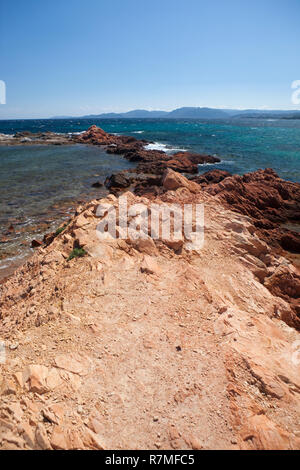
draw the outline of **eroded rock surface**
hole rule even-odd
[[[79,208],[68,226],[46,246],[38,248],[33,257],[1,286],[0,337],[6,345],[6,362],[1,364],[0,449],[300,449],[299,411],[300,376],[298,319],[290,298],[299,291],[296,268],[285,258],[275,253],[259,235],[251,214],[245,215],[232,210],[216,194],[218,186],[208,185],[215,191],[202,190],[200,185],[169,169],[162,176],[162,193],[158,196],[140,197],[130,192],[125,193],[129,205],[155,203],[159,205],[205,203],[205,243],[200,251],[188,251],[189,240],[183,237],[182,241],[146,238],[142,240],[118,239],[99,240],[96,231],[100,218],[96,216],[98,205],[111,204],[118,209],[119,199],[112,195],[100,201],[95,200]],[[83,257],[67,260],[75,246],[88,253]],[[283,297],[281,277],[285,274],[290,280],[290,286]],[[224,184],[236,185],[236,177],[225,177]],[[241,181],[242,189],[249,183]]]
[[[283,180],[271,169],[260,170],[242,176],[236,175],[231,176],[227,175],[222,181],[207,186],[206,191],[210,194],[217,195],[221,200],[226,202],[231,209],[251,217],[255,226],[260,229],[260,234],[269,243],[273,245],[281,246],[285,249],[300,253],[300,234],[286,228],[281,228],[284,223],[291,222],[300,222],[300,185],[296,183]]]

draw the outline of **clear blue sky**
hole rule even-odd
[[[137,108],[169,110],[181,106],[199,106],[245,108],[295,109],[291,102],[291,82],[300,78],[300,0],[80,0],[0,0],[0,79],[7,83],[7,105],[0,105],[0,118],[46,117],[56,115],[74,115],[127,110]]]

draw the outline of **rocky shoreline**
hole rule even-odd
[[[102,146],[108,154],[117,154],[132,162],[136,162],[137,166],[133,169],[128,169],[108,176],[105,181],[105,186],[110,193],[119,196],[126,191],[130,191],[135,195],[151,199],[162,196],[165,192],[163,181],[166,170],[172,170],[185,175],[190,181],[199,185],[199,190],[214,196],[227,208],[236,212],[250,217],[258,237],[269,245],[277,255],[284,255],[292,261],[298,273],[300,269],[300,241],[299,230],[294,229],[300,225],[300,184],[283,180],[271,169],[260,170],[242,176],[232,175],[228,172],[214,169],[198,175],[198,165],[209,164],[220,162],[220,158],[209,155],[202,155],[189,152],[179,152],[169,155],[162,151],[146,149],[151,142],[130,136],[110,134],[93,124],[86,132],[70,135],[53,133],[33,134],[29,132],[17,133],[14,137],[21,145],[21,140],[30,135],[30,142],[41,141],[50,145],[58,139],[61,143],[73,143]],[[300,326],[300,308],[298,300],[300,293],[298,282],[293,278],[288,280],[284,272],[276,281],[279,286],[273,289],[280,292],[281,296],[290,302],[296,315],[293,322]],[[57,235],[56,231],[45,234],[42,240],[32,239],[32,248],[47,246],[53,242]],[[264,281],[267,271],[262,269],[260,276],[260,280]],[[96,181],[92,186],[99,189],[104,184]],[[58,230],[65,226],[66,222],[62,222]]]
[[[0,317],[0,337],[6,344],[6,360],[1,366],[0,389],[0,449],[196,449],[273,450],[300,449],[299,351],[300,311],[300,277],[297,255],[299,251],[299,235],[296,229],[300,213],[300,185],[282,180],[270,168],[241,176],[215,170],[197,175],[198,164],[212,162],[213,157],[184,152],[171,155],[147,149],[147,143],[130,137],[110,135],[93,125],[87,132],[74,137],[74,142],[104,146],[108,152],[117,153],[138,164],[135,168],[112,175],[105,181],[110,194],[77,207],[75,215],[56,232],[47,235],[32,257],[1,286]],[[149,236],[144,240],[119,239],[98,241],[96,233],[98,205],[110,204],[117,208],[120,196],[126,194],[130,206],[175,203],[179,205],[201,203],[205,205],[205,245],[200,251],[188,251],[185,233],[180,244],[164,239],[162,234],[156,241]]]
[[[29,145],[69,145],[74,143],[74,136],[71,134],[60,134],[52,132],[34,133],[27,131],[22,132],[18,132],[14,134],[10,135],[6,134],[0,134],[0,146]]]

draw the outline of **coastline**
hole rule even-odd
[[[134,143],[134,148],[144,150],[146,156],[148,151],[146,147],[151,145],[155,147],[154,143],[149,141],[135,139],[130,137],[113,135],[105,142],[94,141],[89,138],[85,141],[80,138],[84,132],[66,133],[45,132],[37,133],[32,133],[28,131],[23,131],[12,135],[0,134],[0,146],[4,147],[44,146],[65,146],[82,144],[87,145],[99,145],[105,149],[108,154],[122,154],[123,148],[114,148],[114,145],[125,144],[124,150],[129,149],[131,144]],[[50,223],[55,230],[74,213],[76,207],[81,204],[86,203],[91,197],[96,196],[96,189],[93,194],[82,193],[76,200],[66,204],[63,202],[57,205],[57,211],[53,211],[48,210],[48,214],[38,222],[34,224],[39,233],[39,226],[44,225],[44,219],[53,221]],[[0,269],[0,282],[4,282],[14,271],[33,255],[33,251],[28,251],[28,240],[29,234],[24,238],[19,240],[24,247],[28,253],[21,253],[16,256],[12,256],[12,253],[8,252],[6,257],[2,257],[1,261],[6,264],[6,260],[10,260],[7,267]],[[51,235],[52,231],[46,228],[40,233],[33,235],[30,242],[31,248],[36,248],[42,244],[42,237],[47,240],[47,233]],[[96,188],[100,188],[100,193],[102,197],[115,189],[108,183],[112,175],[107,175],[106,186],[97,181],[95,176],[95,181],[92,186]],[[14,227],[10,226],[11,230],[8,230],[0,240],[5,250],[5,245],[13,235],[21,229],[13,221]],[[153,158],[157,158],[157,154],[162,159],[166,152],[152,150],[149,153]],[[212,161],[218,160],[212,157],[208,159]],[[195,171],[195,164],[192,170]],[[201,157],[200,160],[206,158]]]
[[[54,238],[50,235],[30,259],[1,285],[1,310],[0,337],[6,347],[6,362],[0,366],[2,375],[0,413],[1,449],[190,449],[267,450],[299,449],[299,366],[295,361],[294,345],[298,344],[300,325],[296,301],[300,286],[300,277],[293,265],[282,256],[277,217],[287,218],[298,186],[281,180],[269,169],[242,176],[229,176],[215,171],[188,179],[181,173],[166,167],[161,175],[136,173],[139,180],[130,188],[114,186],[114,193],[79,206],[67,226]],[[127,239],[99,240],[95,232],[98,224],[97,210],[100,203],[118,208],[120,194],[126,195],[130,207],[142,203],[151,209],[152,202],[159,205],[200,203],[205,205],[205,246],[199,251],[188,251],[185,234],[179,243],[165,238]],[[272,191],[277,191],[277,214],[274,208]],[[259,213],[254,212],[255,196],[260,202]],[[264,230],[273,232],[268,242]],[[163,164],[175,165],[173,160],[163,160]],[[141,176],[146,184],[141,187]]]
[[[101,198],[110,193],[117,195],[129,190],[135,194],[141,196],[153,197],[159,195],[163,172],[168,168],[188,176],[190,180],[200,184],[201,188],[210,191],[209,185],[220,183],[227,178],[232,176],[229,172],[218,170],[209,170],[201,175],[197,175],[199,165],[206,165],[218,163],[220,159],[214,156],[196,154],[186,151],[174,151],[170,153],[159,149],[153,142],[125,135],[109,134],[93,124],[87,131],[71,133],[60,133],[50,132],[32,133],[28,131],[18,132],[13,136],[0,134],[0,145],[7,146],[15,145],[19,146],[44,145],[50,146],[55,145],[72,145],[81,144],[95,146],[99,146],[104,149],[106,153],[119,155],[137,165],[133,168],[108,175],[103,185],[95,180],[94,187],[101,187]],[[279,217],[281,225],[277,228],[282,231],[285,242],[283,247],[275,241],[276,249],[281,248],[281,253],[289,257],[298,269],[300,265],[299,256],[299,241],[297,241],[296,221],[300,219],[298,211],[294,217]],[[5,281],[16,269],[32,256],[33,252],[21,257],[22,261],[12,260],[12,263],[0,271],[1,282]],[[70,217],[78,205],[88,202],[90,195],[82,194],[78,199],[68,206],[67,211],[69,215],[58,218],[58,229]],[[43,244],[48,244],[55,232],[44,231],[43,242],[40,238],[32,237],[32,248],[36,248]],[[246,215],[250,209],[237,209]],[[241,183],[240,177],[237,177],[237,183]],[[232,199],[231,189],[228,199]],[[286,182],[287,185],[296,183]]]
[[[17,132],[11,135],[5,134],[0,133],[0,146],[4,146],[25,145],[29,146],[32,145],[68,145],[74,143],[73,135],[54,133],[56,132],[47,132],[33,133],[29,131],[25,131],[21,132]]]
[[[6,352],[6,360],[1,366],[0,449],[188,449],[267,450],[300,449],[299,430],[299,365],[295,360],[300,329],[299,295],[300,289],[300,272],[284,255],[283,246],[298,250],[299,238],[292,229],[299,213],[300,185],[280,179],[270,168],[241,176],[218,170],[197,174],[197,162],[207,160],[208,156],[186,153],[167,155],[162,152],[144,149],[144,144],[128,137],[111,135],[95,127],[76,138],[87,144],[99,145],[136,162],[138,166],[107,176],[108,194],[79,205],[67,224],[61,225],[61,230],[47,234],[32,256],[0,285],[1,298],[0,337]],[[167,239],[162,233],[154,239],[148,234],[145,239],[117,238],[99,240],[96,230],[99,223],[98,207],[109,205],[117,211],[121,195],[126,196],[129,209],[142,204],[152,215],[153,206],[205,204],[205,244],[200,250],[189,250],[189,241],[183,230],[181,240]]]

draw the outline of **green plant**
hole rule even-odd
[[[69,261],[73,259],[73,258],[82,257],[86,255],[88,253],[82,248],[74,248],[67,259],[67,261]]]
[[[58,228],[55,233],[55,237],[59,235],[61,232],[62,234],[62,232],[66,227],[67,225],[66,224],[63,226]]]
[[[55,233],[55,237],[57,236],[64,231],[66,227],[70,224],[70,220],[68,221],[62,226],[57,229]]]

